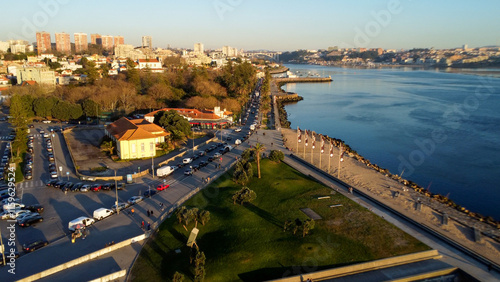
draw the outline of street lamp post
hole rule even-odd
[[[151,167],[152,175],[153,180],[155,176],[154,173],[154,156],[152,153],[152,159],[151,157],[152,163]]]
[[[117,185],[116,172],[116,168],[114,171],[115,176],[114,181],[115,179],[115,192],[116,200],[115,202],[117,214],[119,214],[118,199],[118,190]]]

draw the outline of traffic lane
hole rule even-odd
[[[89,227],[89,236],[84,240],[77,239],[75,243],[71,243],[69,236],[40,249],[32,253],[21,256],[16,262],[16,274],[15,279],[20,279],[72,260],[80,257],[85,254],[91,253],[104,248],[106,244],[113,241],[118,242],[140,235],[144,233],[139,224],[133,219],[135,218],[123,213],[115,217],[115,220],[108,219]],[[8,268],[3,267],[0,271],[0,281],[11,281],[13,276],[7,272]],[[95,233],[97,236],[91,236]]]

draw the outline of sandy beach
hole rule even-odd
[[[500,243],[485,235],[481,235],[481,242],[475,243],[473,227],[492,237],[500,238],[500,231],[495,227],[471,217],[457,210],[421,194],[391,178],[369,167],[351,156],[344,154],[340,167],[340,173],[338,173],[339,165],[339,149],[334,147],[332,159],[329,155],[329,143],[325,143],[324,153],[320,154],[320,137],[316,135],[316,147],[312,151],[311,146],[312,139],[309,132],[309,144],[306,148],[304,156],[304,136],[302,136],[302,143],[297,143],[297,131],[289,129],[282,128],[282,132],[285,146],[290,149],[293,153],[336,177],[338,174],[340,179],[352,187],[365,193],[418,222],[423,224],[499,264],[500,264]],[[449,216],[448,224],[442,224],[443,212]],[[416,207],[417,200],[423,203],[419,212]],[[321,168],[320,165],[320,155],[321,157]]]

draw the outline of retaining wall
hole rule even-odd
[[[309,279],[316,281],[327,279],[331,279],[364,272],[411,263],[431,259],[438,259],[442,257],[437,250],[431,250],[422,252],[399,256],[383,259],[342,267],[300,275],[279,279],[270,281],[290,282],[303,281]]]
[[[104,248],[94,252],[51,268],[30,276],[22,279],[18,280],[18,282],[27,282],[37,280],[48,276],[64,270],[77,265],[81,264],[93,259],[131,244],[137,242],[144,240],[147,236],[144,234],[134,237]]]

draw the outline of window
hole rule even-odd
[[[137,144],[133,143],[131,145],[131,152],[132,154],[136,153],[136,145]]]
[[[145,152],[145,147],[144,143],[141,143],[141,152]]]
[[[150,142],[150,151],[153,152],[154,150],[154,143],[152,142]]]

